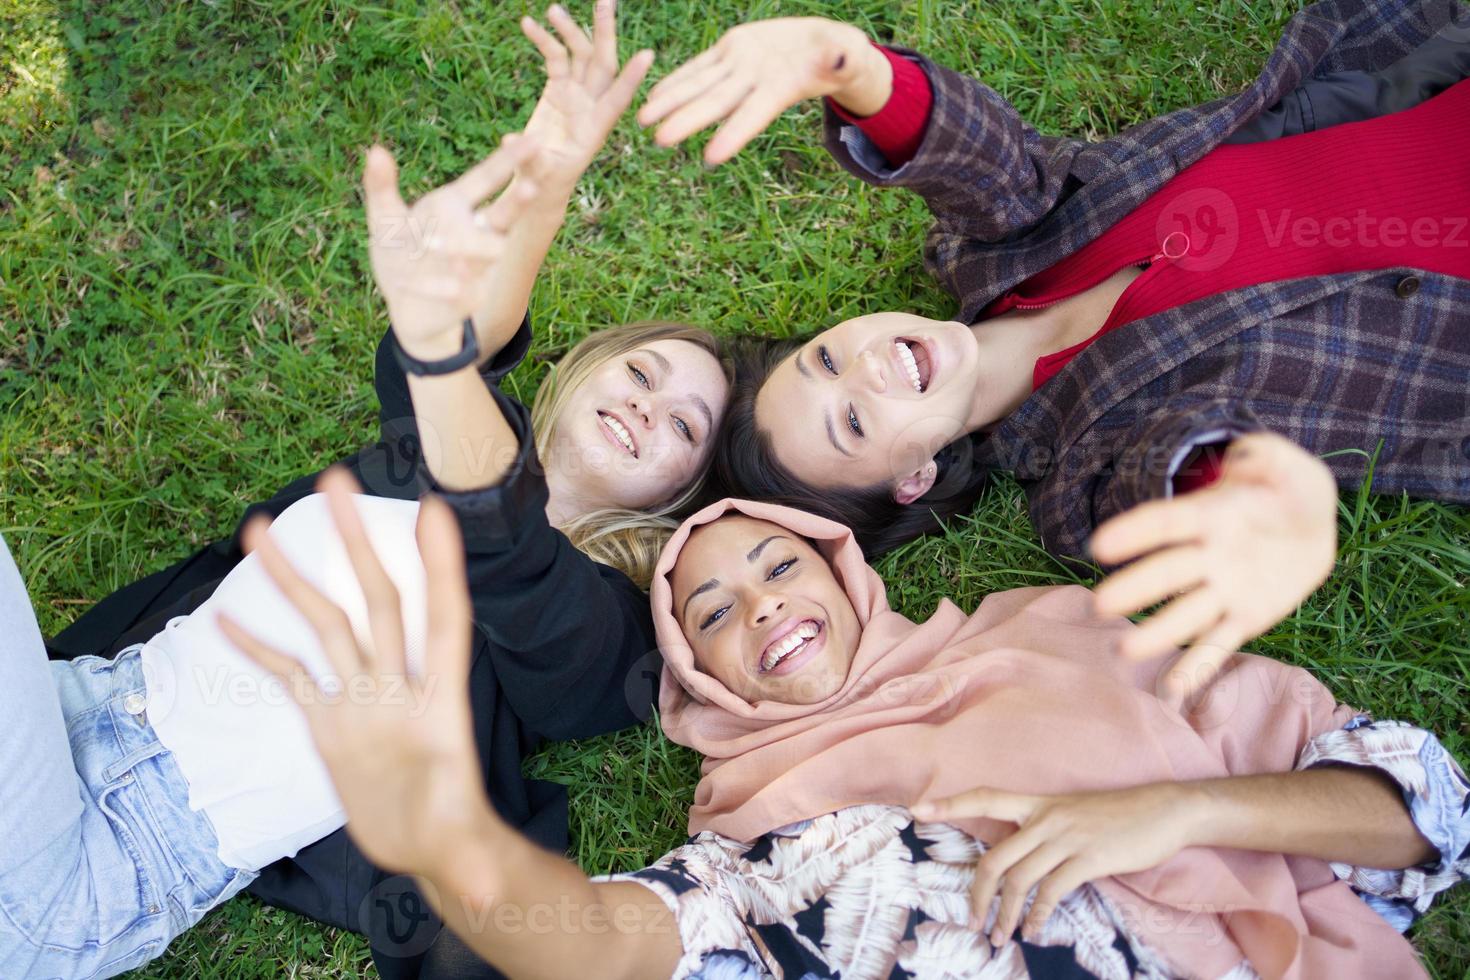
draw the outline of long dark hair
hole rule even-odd
[[[710,495],[735,496],[796,507],[839,522],[851,528],[866,556],[875,557],[941,527],[941,521],[970,510],[988,482],[988,471],[975,465],[973,437],[963,436],[935,456],[940,470],[934,486],[925,496],[908,505],[898,503],[889,484],[854,488],[816,488],[802,481],[775,457],[769,433],[758,427],[755,416],[756,397],[767,378],[780,363],[805,344],[808,340],[741,337],[728,340],[726,348],[734,363],[734,377],[721,438],[716,446],[711,473]]]

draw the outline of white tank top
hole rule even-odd
[[[227,865],[257,871],[344,826],[345,814],[311,738],[305,719],[286,686],[239,653],[217,627],[216,614],[222,610],[266,643],[297,656],[319,682],[332,672],[310,625],[281,594],[253,554],[235,567],[206,602],[188,616],[176,618],[142,647],[142,659],[147,687],[146,716],[164,746],[173,754],[188,783],[190,808],[206,813],[218,835],[220,859]],[[312,495],[285,509],[269,531],[298,571],[346,611],[361,642],[370,636],[362,594],[322,495]],[[425,629],[425,577],[414,534],[418,502],[359,496],[353,498],[378,557],[399,590],[410,672],[421,671]],[[405,685],[397,696],[412,697]],[[354,697],[350,682],[342,694]]]

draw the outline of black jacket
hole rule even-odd
[[[564,787],[521,777],[522,760],[546,739],[587,737],[628,727],[649,716],[659,667],[647,596],[625,575],[576,551],[545,517],[547,490],[531,437],[528,410],[496,387],[530,348],[529,322],[485,370],[485,380],[522,443],[519,458],[500,486],[472,493],[442,494],[461,520],[477,631],[470,675],[474,724],[488,794],[503,818],[542,846],[560,852],[568,846],[567,799]],[[267,902],[370,937],[376,966],[385,978],[497,976],[434,918],[409,877],[386,875],[371,865],[342,830],[267,868],[248,890]],[[90,654],[111,655],[160,631],[169,618],[193,611],[242,557],[237,534],[103,599],[47,645],[54,660]],[[376,385],[381,405],[382,439],[343,462],[374,495],[413,500],[432,487],[421,461],[418,434],[405,378],[385,337],[377,352]],[[245,512],[275,515],[314,489],[314,473]]]

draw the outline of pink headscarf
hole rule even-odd
[[[659,705],[665,734],[705,757],[688,828],[748,841],[790,823],[866,802],[904,806],[982,786],[1024,793],[1051,794],[1290,770],[1312,736],[1339,728],[1353,715],[1307,672],[1260,657],[1240,655],[1187,717],[1154,694],[1161,663],[1130,664],[1113,653],[1119,635],[1134,627],[1126,619],[1097,619],[1088,590],[1077,586],[1020,589],[989,595],[971,617],[945,599],[930,620],[918,625],[889,609],[884,586],[845,527],[788,507],[726,499],[687,520],[664,549],[651,586],[654,615],[664,662]],[[1410,945],[1318,860],[1236,850],[1189,848],[1158,868],[1095,882],[1139,935],[1186,976],[1219,977],[1245,958],[1263,978],[1363,978],[1424,976]],[[693,529],[733,512],[776,524],[815,542],[851,601],[864,630],[845,683],[830,699],[812,706],[745,701],[698,668],[674,614],[669,574]],[[982,841],[993,843],[1006,836],[1009,826],[976,818],[953,822]]]

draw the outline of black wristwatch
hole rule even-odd
[[[438,376],[455,372],[473,364],[478,360],[480,352],[472,318],[466,317],[463,322],[463,334],[462,349],[450,357],[434,361],[422,361],[407,353],[399,342],[396,335],[392,335],[392,348],[396,362],[407,374],[417,376]]]

